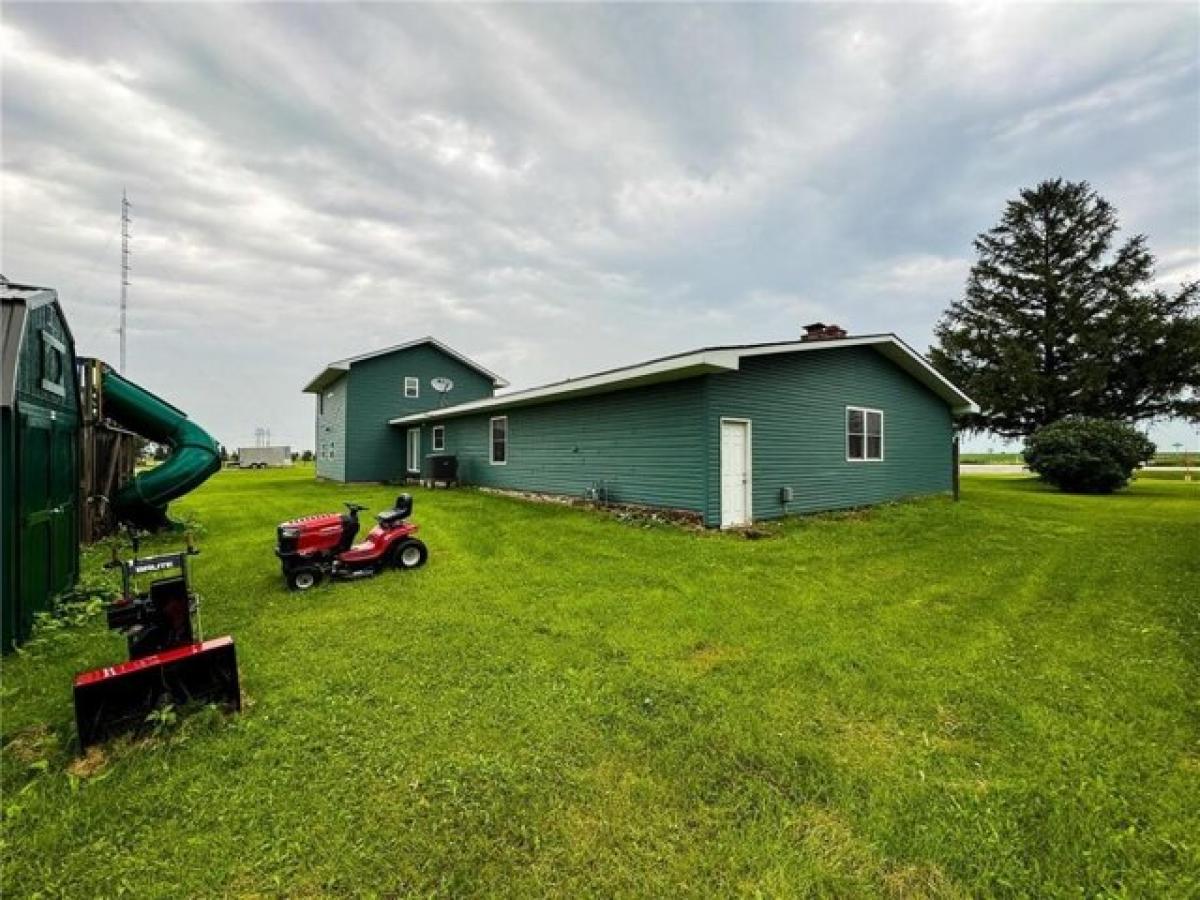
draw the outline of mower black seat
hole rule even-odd
[[[413,504],[411,495],[405,494],[399,494],[392,509],[384,510],[377,514],[377,520],[386,527],[394,526],[411,516]]]

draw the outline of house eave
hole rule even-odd
[[[344,367],[340,367],[336,364],[331,364],[309,382],[302,390],[302,392],[311,393],[319,393],[327,387],[335,382],[349,371],[349,364]]]
[[[346,373],[356,363],[426,344],[430,344],[446,355],[457,360],[467,367],[477,372],[490,380],[495,389],[509,387],[509,382],[430,335],[407,342],[331,362],[303,388],[302,392],[318,393]]]

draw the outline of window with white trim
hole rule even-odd
[[[404,380],[404,398],[415,398],[419,397],[419,378],[411,376],[406,376]]]
[[[409,473],[419,474],[421,469],[420,461],[421,441],[421,428],[418,426],[408,428],[407,435],[407,469]]]
[[[66,348],[64,344],[48,330],[44,329],[40,333],[42,345],[42,360],[40,385],[43,390],[64,398],[66,394],[65,383],[65,368]]]
[[[494,465],[502,465],[507,463],[508,420],[506,416],[492,417],[489,424],[490,430],[490,463]]]
[[[848,461],[882,461],[884,457],[884,438],[883,411],[857,407],[846,407],[846,457]]]
[[[432,428],[432,451],[443,451],[445,448],[445,431],[444,426],[439,425]]]

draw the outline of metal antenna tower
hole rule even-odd
[[[126,328],[127,306],[127,289],[130,285],[129,276],[131,267],[129,263],[130,253],[130,237],[129,226],[131,221],[129,213],[131,205],[127,198],[126,192],[123,188],[122,200],[121,236],[122,240],[120,311],[119,334],[120,338],[120,371],[123,375],[126,370]]]

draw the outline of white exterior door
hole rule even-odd
[[[410,427],[407,432],[407,468],[409,473],[420,473],[420,466],[421,430],[419,427]]]
[[[752,517],[751,498],[751,433],[750,422],[746,420],[722,420],[720,427],[721,528],[749,525]]]

